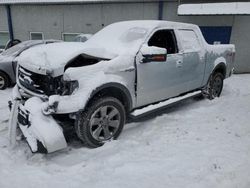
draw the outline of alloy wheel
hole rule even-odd
[[[214,78],[213,83],[212,90],[212,94],[214,98],[217,97],[219,97],[220,93],[221,93],[223,81],[221,77],[219,76],[218,76]]]
[[[94,111],[93,115],[91,117],[89,122],[90,124],[90,131],[93,138],[98,141],[106,141],[112,138],[113,136],[117,131],[119,127],[121,119],[121,117],[120,113],[116,107],[112,106],[101,106],[101,107]]]

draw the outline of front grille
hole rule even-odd
[[[48,75],[43,75],[32,72],[20,66],[19,65],[18,71],[18,75],[19,83],[24,87],[29,90],[38,94],[46,95],[49,96],[54,94],[58,94],[58,93],[60,89],[60,84],[61,76],[57,77],[54,78]]]

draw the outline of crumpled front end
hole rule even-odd
[[[21,100],[16,111],[19,126],[27,140],[33,152],[52,152],[65,147],[66,143],[60,125],[65,129],[73,127],[79,111],[84,110],[90,99],[98,89],[114,83],[121,85],[125,88],[128,88],[130,93],[133,93],[134,85],[134,56],[126,54],[126,55],[115,58],[111,60],[101,60],[87,59],[83,66],[78,66],[78,57],[73,62],[71,61],[58,76],[53,75],[53,72],[48,72],[49,70],[44,67],[38,68],[35,66],[28,68],[25,63],[19,62],[17,70],[17,89],[20,96],[18,100]],[[54,141],[52,134],[49,134],[55,132],[56,136]],[[13,118],[15,113],[11,114]],[[56,123],[59,122],[60,126]]]

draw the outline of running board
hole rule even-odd
[[[168,100],[154,104],[149,105],[145,107],[138,109],[135,110],[131,112],[130,116],[133,120],[135,118],[141,118],[139,117],[145,116],[152,113],[156,111],[162,110],[169,106],[187,99],[195,97],[201,95],[202,92],[200,91],[195,91],[182,96],[177,97],[168,99]]]

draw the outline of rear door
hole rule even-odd
[[[198,88],[201,87],[204,75],[205,65],[205,50],[202,46],[201,42],[198,37],[194,30],[188,29],[179,29],[178,31],[178,35],[181,46],[181,50],[180,50],[183,57],[182,74],[185,83],[187,88],[187,92]]]

